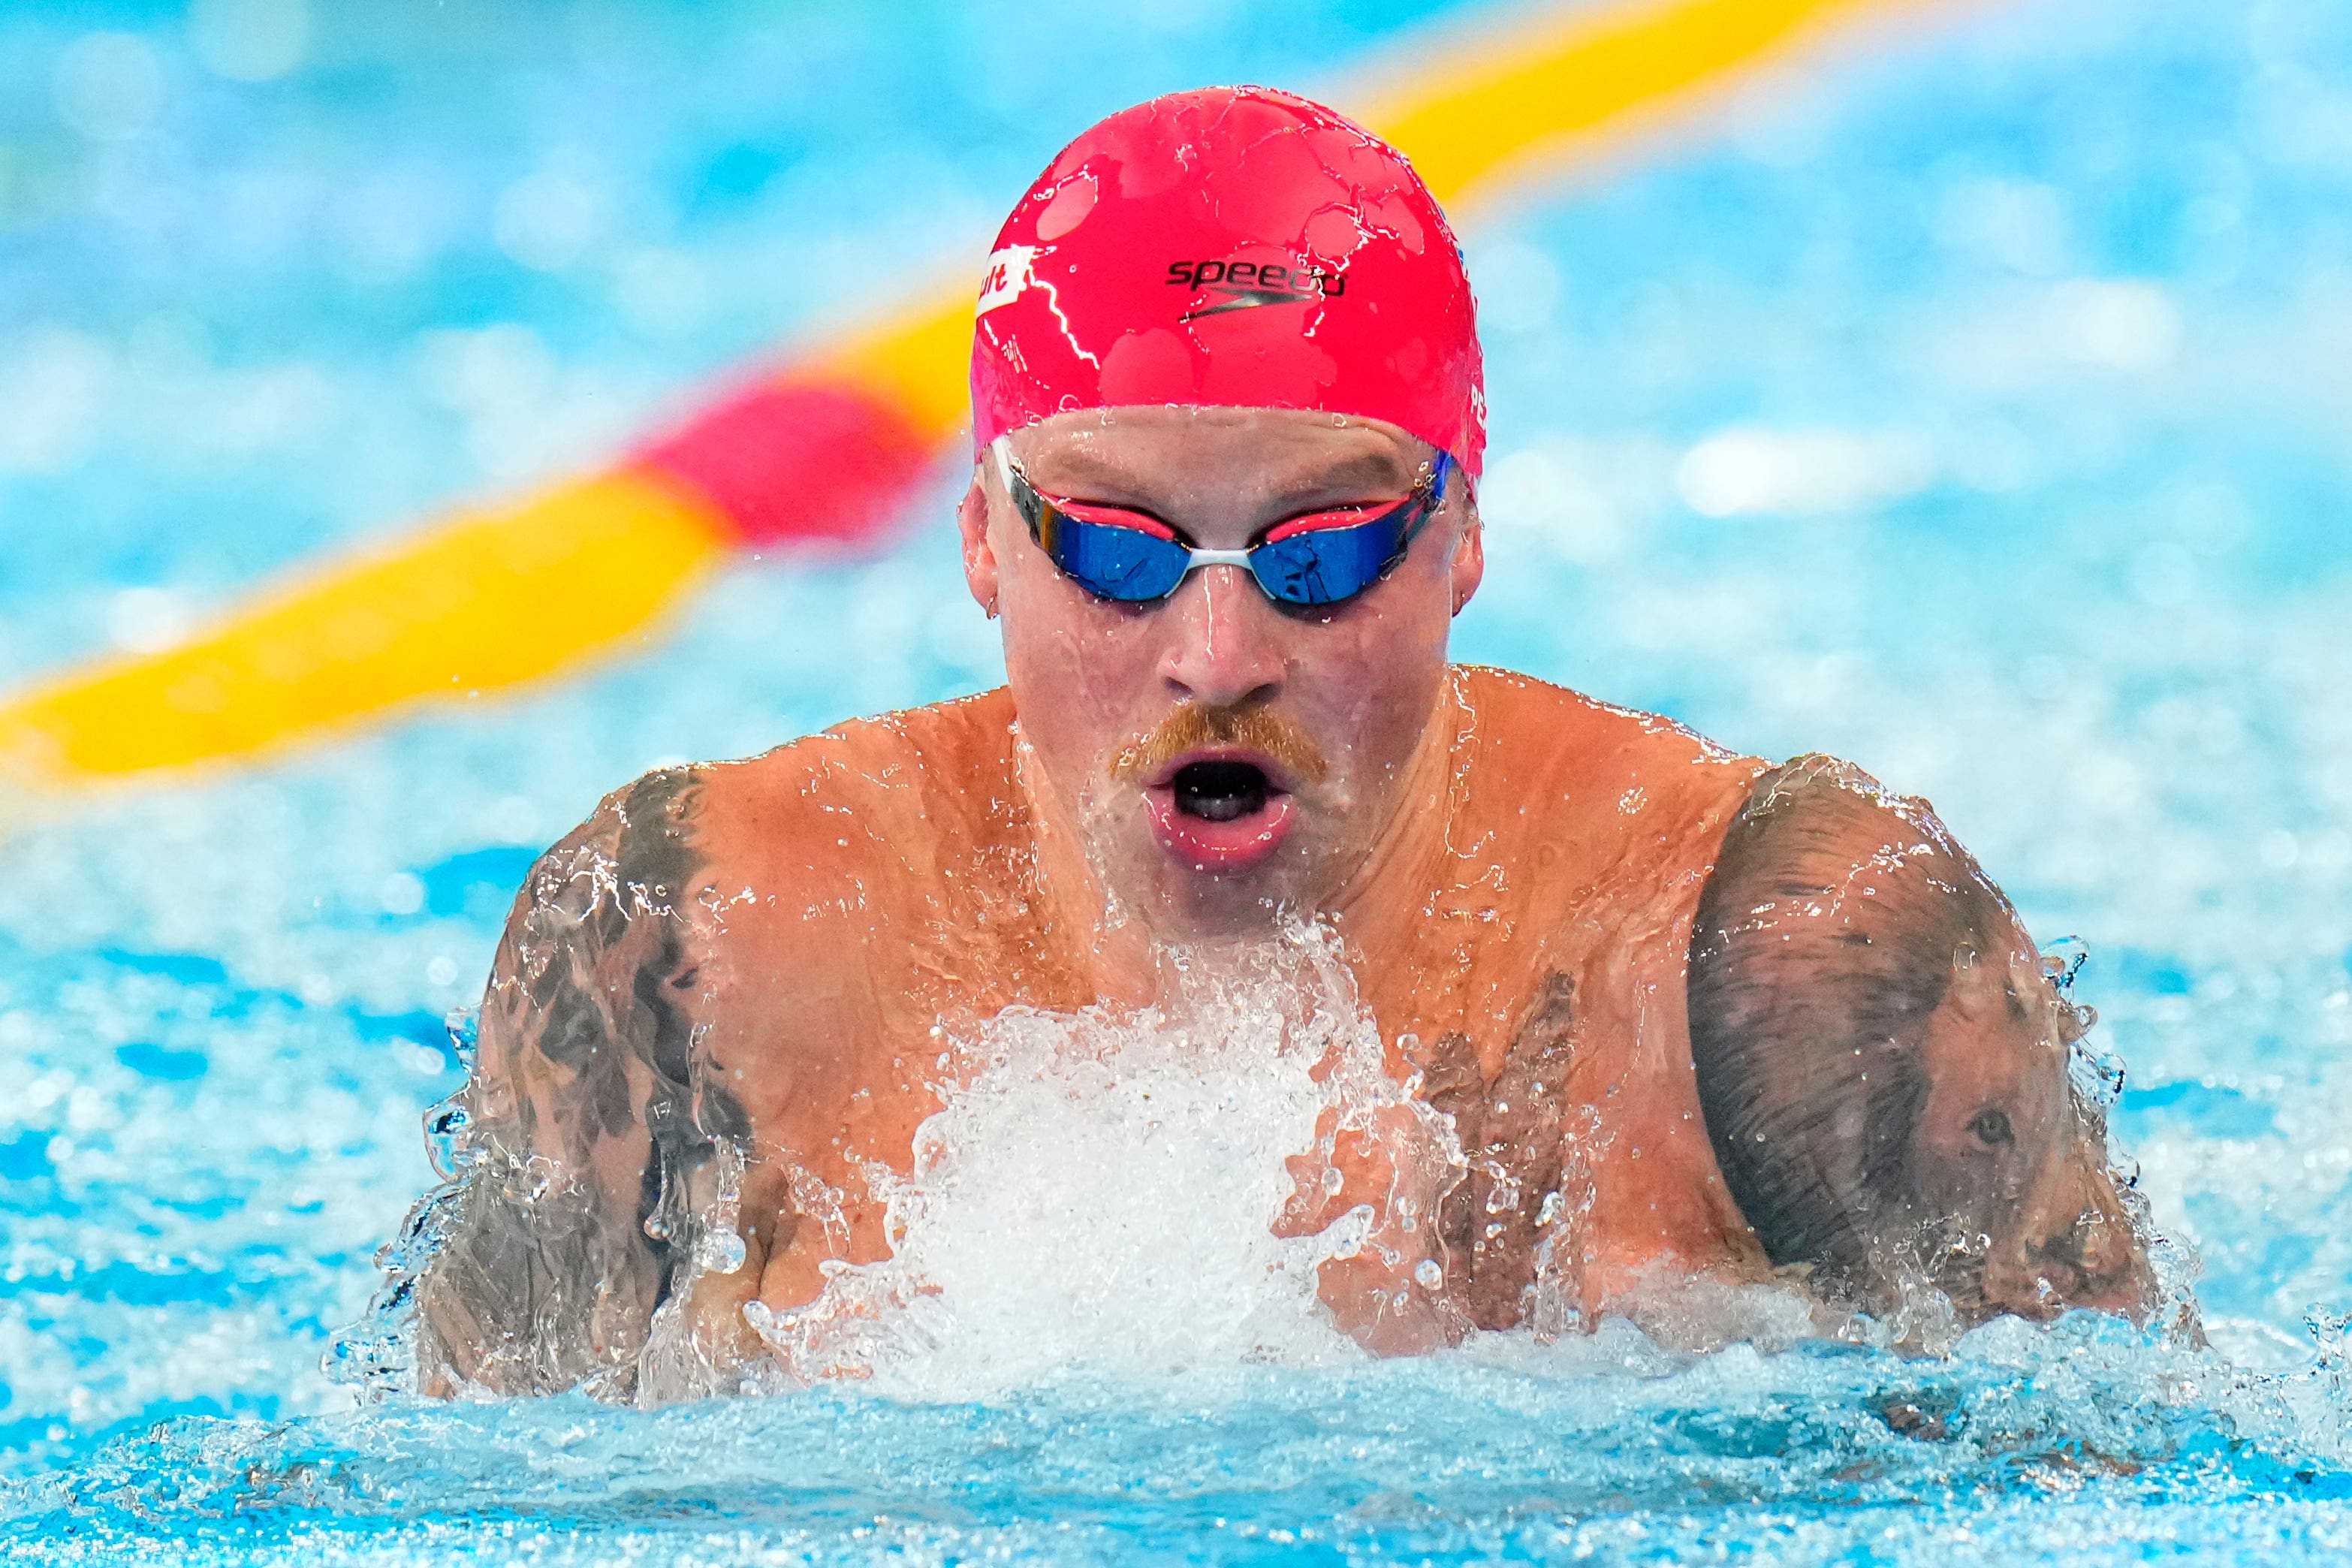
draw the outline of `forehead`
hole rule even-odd
[[[1302,410],[1150,405],[1066,413],[1013,433],[1013,453],[1035,481],[1049,488],[1115,489],[1133,496],[1180,500],[1194,490],[1212,489],[1228,495],[1292,495],[1319,492],[1394,494],[1411,486],[1434,455],[1430,445],[1383,421]]]

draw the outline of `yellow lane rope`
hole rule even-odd
[[[378,722],[418,702],[490,692],[562,674],[589,659],[643,641],[731,548],[730,522],[702,496],[639,470],[615,470],[425,528],[387,548],[307,567],[182,647],[154,655],[102,658],[65,671],[0,707],[0,775],[62,788],[266,754],[297,742]],[[1921,0],[1648,0],[1642,4],[1516,13],[1412,58],[1412,68],[1335,99],[1407,153],[1442,201],[1458,206],[1534,174],[1575,165],[1628,129],[1674,118],[1829,23],[1922,9]],[[843,331],[783,366],[779,378],[839,389],[869,403],[912,438],[938,444],[963,424],[971,290],[961,280],[879,322]]]

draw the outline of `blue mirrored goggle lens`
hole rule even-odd
[[[1146,602],[1169,596],[1181,583],[1190,565],[1190,552],[1180,543],[1131,528],[1081,521],[1050,510],[1046,525],[1039,530],[1039,540],[1049,558],[1063,571],[1097,596],[1124,602]]]
[[[1250,552],[1251,571],[1264,590],[1276,600],[1302,606],[1340,603],[1364,591],[1387,570],[1397,552],[1402,519],[1393,514],[1358,526],[1306,531],[1259,545]]]

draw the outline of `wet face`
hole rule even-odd
[[[1396,568],[1356,598],[1307,610],[1275,603],[1243,567],[1216,564],[1193,573],[1164,601],[1136,605],[1097,599],[1046,558],[991,464],[982,464],[961,510],[965,566],[974,597],[1002,618],[1007,667],[1040,810],[1072,826],[1111,900],[1165,936],[1230,935],[1262,928],[1276,908],[1328,908],[1387,828],[1408,786],[1442,689],[1449,621],[1476,587],[1482,563],[1474,520],[1458,479]],[[1245,550],[1287,520],[1403,499],[1429,475],[1433,450],[1392,426],[1302,411],[1147,407],[1066,414],[1014,434],[1011,449],[1029,480],[1048,496],[1147,515],[1199,549]]]
[[[1969,1246],[1952,1258],[1965,1295],[1981,1295],[1984,1315],[2006,1311],[2041,1320],[2074,1306],[2143,1315],[2153,1299],[2119,1194],[2105,1161],[2103,1131],[2081,1107],[2067,1078],[2068,1048],[2083,1026],[2026,945],[2003,963],[1979,960],[1958,966],[1918,1043],[1918,1061],[1929,1087],[1913,1135],[1910,1182],[1921,1210],[1949,1217],[1950,1234]]]

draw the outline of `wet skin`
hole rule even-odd
[[[1308,613],[1274,605],[1238,567],[1207,567],[1153,606],[1097,601],[1050,563],[984,464],[959,513],[972,596],[1004,626],[1007,689],[814,736],[752,761],[649,776],[548,855],[519,900],[485,1004],[472,1104],[478,1150],[449,1241],[423,1282],[427,1383],[625,1392],[649,1374],[672,1389],[766,1353],[742,1310],[814,1300],[827,1264],[887,1256],[866,1163],[908,1171],[915,1131],[961,1070],[951,1047],[1007,1005],[1142,1007],[1174,996],[1180,966],[1213,965],[1301,915],[1333,931],[1394,1076],[1452,1120],[1465,1165],[1432,1168],[1409,1121],[1340,1142],[1337,1194],[1306,1163],[1286,1230],[1312,1231],[1359,1201],[1375,1206],[1384,1247],[1324,1268],[1321,1292],[1340,1324],[1377,1350],[1405,1352],[1523,1320],[1546,1243],[1562,1294],[1581,1313],[1635,1310],[1675,1278],[1768,1279],[1790,1226],[1752,1228],[1717,1158],[1685,1010],[1696,922],[1727,834],[1781,774],[1665,724],[1518,677],[1447,665],[1446,632],[1484,571],[1475,511],[1457,488],[1391,574],[1348,604]],[[2137,1245],[2066,1088],[2054,997],[2020,928],[2002,951],[2000,1005],[1944,952],[1904,994],[1927,998],[1906,1047],[1933,1092],[1903,1129],[1920,1202],[1999,1241],[1956,1294],[1970,1312],[2144,1304]],[[1432,453],[1394,427],[1303,413],[1150,409],[1064,416],[1013,438],[1024,470],[1047,494],[1148,513],[1204,548],[1240,549],[1287,517],[1404,496]],[[1726,985],[1793,988],[1830,1012],[1865,1013],[1888,980],[1720,953],[1698,940]],[[692,1267],[713,1253],[714,1200],[734,1194],[740,1267]],[[2010,1152],[1989,1160],[1954,1140],[1995,1106],[2008,1121]],[[1827,1184],[1814,1203],[1868,1206],[1869,1194]]]
[[[2069,1049],[2092,1020],[2064,998],[2012,910],[1923,803],[1890,795],[1856,770],[1824,757],[1806,757],[1762,779],[1722,844],[1698,912],[1688,980],[1695,1065],[1721,1170],[1776,1262],[1805,1265],[1818,1288],[1869,1304],[1898,1294],[1906,1280],[1933,1283],[1970,1320],[2003,1309],[2040,1319],[2073,1304],[2144,1311],[2156,1299],[2130,1209],[2106,1164],[2101,1113],[2072,1087]]]

